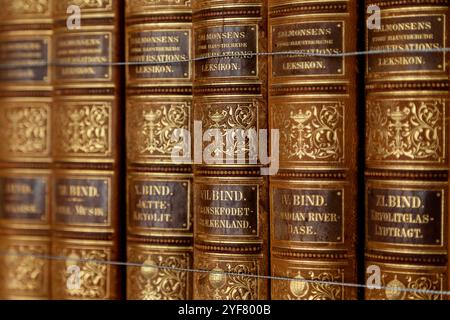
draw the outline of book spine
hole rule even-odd
[[[449,70],[447,53],[437,50],[449,47],[448,29],[449,1],[378,1],[366,0],[366,6],[378,6],[381,13],[381,25],[366,30],[366,50],[397,51],[397,52],[368,55],[366,59],[366,140],[365,153],[366,175],[365,198],[366,213],[365,265],[368,277],[378,270],[381,289],[367,289],[365,295],[367,299],[447,299],[443,294],[415,290],[448,290],[448,202],[449,196],[448,173],[449,168],[448,137]]]
[[[192,17],[191,0],[172,0],[152,1],[126,0],[126,59],[130,64],[126,70],[127,84],[126,88],[127,176],[127,262],[145,264],[140,267],[127,267],[127,299],[176,300],[192,299],[192,273],[185,270],[192,268],[193,258],[192,235],[192,185],[193,181],[192,162],[188,159],[182,161],[173,157],[179,146],[177,135],[189,137],[192,130],[192,41]],[[185,152],[187,156],[191,153],[189,147]]]
[[[194,200],[194,268],[213,272],[194,273],[194,299],[268,299],[268,280],[257,276],[268,276],[268,178],[261,175],[261,165],[253,151],[258,149],[257,137],[261,129],[267,129],[267,58],[256,54],[267,51],[267,8],[265,0],[195,0],[193,4],[193,20],[195,56],[194,81],[194,153],[195,157]]]
[[[50,204],[51,182],[51,144],[50,140],[52,104],[52,79],[49,66],[47,64],[52,46],[52,13],[50,0],[21,1],[0,0],[0,29],[0,134],[2,138],[0,148],[0,299],[49,299],[50,261],[44,257],[50,255]]]
[[[279,131],[279,170],[277,175],[270,177],[271,243],[271,276],[293,278],[299,281],[273,280],[271,288],[272,298],[281,300],[302,299],[330,299],[335,300],[356,299],[357,290],[338,284],[343,283],[357,283],[356,260],[357,208],[357,80],[356,58],[339,56],[343,53],[357,51],[356,0],[330,1],[274,0],[269,2],[269,49],[272,54],[269,58],[269,129]],[[293,51],[306,53],[293,55],[284,53]]]
[[[67,9],[73,3],[69,0],[54,1],[55,30],[55,40],[53,53],[55,88],[52,123],[53,131],[53,154],[55,166],[53,183],[52,220],[53,238],[52,255],[67,258],[52,261],[52,296],[57,299],[114,299],[120,297],[120,269],[116,266],[107,262],[119,260],[119,215],[121,203],[120,178],[122,139],[121,68],[112,64],[122,61],[121,26],[121,1],[116,0],[96,1],[77,1],[76,5],[80,8],[80,28],[68,28],[67,23]]]

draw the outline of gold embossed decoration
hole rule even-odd
[[[443,281],[444,283],[444,275],[440,273],[431,274],[419,273],[404,273],[394,271],[383,273],[381,278],[382,282],[380,291],[376,289],[366,290],[366,298],[371,299],[403,300],[441,300],[444,298],[442,294],[436,292],[444,290]]]
[[[190,112],[190,104],[185,102],[174,103],[161,104],[143,103],[145,104],[132,103],[129,107],[129,113],[127,129],[130,137],[129,150],[129,157],[133,159],[140,158],[152,158],[157,160],[164,159],[170,159],[174,147],[180,142],[172,138],[173,134],[176,129],[182,129],[189,130]]]
[[[49,146],[48,140],[49,124],[49,105],[45,103],[12,103],[3,105],[3,111],[0,115],[0,125],[3,141],[0,145],[0,154],[21,156],[30,155],[40,155],[44,156],[48,154]]]
[[[282,161],[294,161],[298,162],[311,161],[328,161],[339,162],[343,161],[344,154],[343,145],[343,135],[344,107],[342,103],[334,102],[328,103],[292,104],[275,107],[273,115],[274,119],[273,128],[280,129],[280,156]]]
[[[198,267],[202,270],[212,270],[212,273],[199,273],[195,274],[196,279],[195,283],[199,283],[199,287],[193,287],[196,292],[194,296],[199,299],[231,300],[253,300],[257,298],[258,294],[258,281],[256,277],[250,276],[245,276],[250,274],[254,275],[258,273],[258,269],[257,262],[250,261],[241,263],[205,261],[201,260]]]
[[[109,265],[95,262],[96,261],[106,261],[110,260],[109,254],[106,250],[94,249],[57,248],[54,254],[57,256],[69,257],[66,261],[59,261],[55,262],[53,272],[55,284],[53,287],[56,292],[55,296],[59,298],[86,299],[103,299],[108,298],[108,293],[109,285],[108,280]],[[69,288],[67,285],[68,279],[71,274],[67,271],[69,267],[75,265],[80,268],[79,277],[79,288]],[[90,261],[76,261],[81,259]]]
[[[191,0],[129,0],[130,6],[129,4],[130,7],[139,6],[164,5],[186,5],[186,6],[190,5]]]
[[[444,141],[444,103],[442,100],[422,101],[375,101],[368,101],[367,112],[367,146],[366,150],[368,160],[408,160],[418,162],[422,161],[438,162],[442,162],[445,156]]]
[[[49,0],[12,0],[14,1],[8,0],[0,0],[0,5],[2,10],[1,16],[7,16],[25,14],[40,14],[45,13],[49,11]]]
[[[0,268],[1,272],[0,289],[5,290],[12,294],[16,294],[28,296],[45,296],[48,291],[48,278],[47,274],[49,262],[47,260],[39,257],[48,254],[48,250],[45,246],[33,245],[17,245],[2,246],[1,250],[3,254],[0,258]]]
[[[201,107],[196,109],[203,114],[196,116],[196,119],[202,119],[202,125],[204,131],[211,129],[219,129],[222,139],[221,147],[214,150],[214,156],[220,156],[224,158],[229,157],[234,157],[239,153],[243,153],[246,160],[251,155],[257,154],[255,141],[251,142],[251,130],[256,136],[258,127],[257,118],[257,101],[250,103],[228,103],[206,104]],[[210,143],[205,142],[204,149]],[[232,135],[229,130],[234,130]]]
[[[290,270],[285,270],[283,266],[274,267],[274,274],[277,276],[281,276],[291,278],[296,280],[273,280],[272,285],[272,296],[274,299],[289,300],[340,300],[344,299],[344,289],[342,286],[334,284],[335,283],[343,282],[344,278],[344,269],[328,270],[310,270],[310,268],[306,268],[303,270],[298,270],[294,269]]]
[[[141,250],[130,250],[129,261],[136,263],[143,263],[143,267],[128,267],[128,298],[132,299],[147,300],[182,300],[188,298],[187,289],[188,284],[187,282],[189,277],[186,271],[176,269],[182,269],[189,268],[190,264],[190,258],[188,253],[160,254],[145,253]],[[162,267],[168,267],[167,269]]]
[[[106,102],[104,103],[65,104],[62,104],[55,114],[57,118],[58,127],[55,129],[57,137],[57,149],[60,154],[95,154],[106,155],[111,152],[110,140],[111,104]]]
[[[112,6],[114,0],[56,0],[55,2],[56,8],[56,12],[60,14],[62,13],[66,13],[67,8],[71,5],[75,5],[79,7],[80,9],[89,10],[97,10],[102,9],[109,10],[113,7]]]

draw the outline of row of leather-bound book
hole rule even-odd
[[[449,220],[449,125],[448,0],[241,0],[0,0],[0,299],[251,299],[447,299]]]

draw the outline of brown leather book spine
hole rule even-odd
[[[50,0],[18,1],[0,0],[0,135],[2,140],[0,144],[0,299],[49,299],[50,261],[44,257],[50,255],[50,232],[51,152],[50,134],[51,130],[52,94],[52,80],[50,68],[47,64],[52,47],[52,13]]]
[[[121,26],[121,18],[122,2],[118,0],[98,1],[77,1],[76,5],[80,8],[81,24],[79,29],[67,28],[67,8],[73,3],[69,0],[59,0],[54,2],[55,34],[53,55],[55,87],[54,96],[54,110],[52,120],[53,134],[53,153],[55,168],[53,183],[52,220],[53,237],[52,254],[56,256],[70,258],[65,260],[58,259],[52,262],[52,296],[56,299],[114,299],[120,297],[120,276],[118,267],[106,261],[118,261],[119,257],[118,231],[121,200],[120,187],[120,167],[122,147],[121,139],[123,135],[122,130],[121,74],[122,68],[112,64],[122,61]]]
[[[192,268],[192,178],[192,162],[188,159],[182,161],[172,156],[179,144],[176,134],[184,132],[186,137],[190,136],[192,128],[192,61],[192,19],[191,0],[173,0],[151,1],[126,0],[126,58],[130,65],[126,68],[127,164],[127,261],[131,263],[141,263],[141,267],[127,266],[127,299],[175,300],[192,299],[192,273],[185,270]],[[190,149],[186,149],[186,155],[190,155]]]
[[[256,276],[268,276],[268,178],[261,175],[261,165],[252,152],[259,146],[251,134],[267,128],[267,58],[256,54],[267,51],[267,9],[265,0],[195,0],[193,4],[193,21],[195,54],[194,83],[194,117],[195,121],[194,148],[195,159],[194,204],[194,268],[211,271],[194,273],[194,299],[253,299],[268,299],[268,280]]]
[[[273,280],[271,287],[272,299],[340,300],[356,298],[356,290],[338,283],[357,283],[356,263],[357,191],[357,77],[356,58],[336,55],[356,51],[357,30],[356,26],[357,0],[334,1],[276,0],[269,2],[269,49],[272,53],[269,59],[269,126],[271,130],[279,130],[279,170],[277,175],[270,177],[271,247],[271,276],[293,278],[299,281]],[[300,52],[294,56],[284,52]]]
[[[381,24],[379,28],[371,28],[366,31],[366,50],[397,51],[396,53],[388,53],[368,55],[366,59],[366,148],[365,152],[366,176],[365,196],[366,200],[365,265],[368,277],[379,271],[382,289],[365,289],[366,299],[447,299],[445,295],[430,291],[448,290],[448,203],[449,195],[448,174],[449,166],[448,133],[449,73],[448,54],[435,49],[449,48],[448,28],[449,14],[449,2],[428,0],[418,2],[408,1],[368,1],[365,6],[378,6],[381,10]],[[428,53],[422,50],[434,50]]]

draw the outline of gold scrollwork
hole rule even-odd
[[[128,127],[129,145],[129,153],[134,157],[149,157],[153,158],[170,157],[171,153],[178,142],[171,137],[176,129],[183,129],[188,130],[190,121],[190,104],[183,102],[174,103],[158,104],[136,104],[129,107]]]
[[[13,0],[15,1],[7,0],[0,0],[0,5],[2,10],[1,16],[9,16],[21,14],[40,14],[45,13],[49,11],[49,0]]]
[[[257,116],[258,109],[256,101],[249,103],[210,104],[203,105],[201,109],[204,130],[213,129],[218,129],[223,137],[221,147],[214,150],[216,156],[221,154],[224,158],[228,156],[234,157],[239,152],[243,153],[246,157],[250,154],[256,155],[256,143],[251,143],[248,130],[254,130],[254,133],[257,134]],[[229,134],[228,130],[235,130],[233,134]]]
[[[258,288],[257,279],[246,275],[258,273],[258,266],[256,261],[250,261],[247,263],[222,262],[206,261],[201,261],[198,267],[203,270],[212,270],[212,273],[202,273],[194,275],[196,278],[194,286],[195,293],[196,298],[201,299],[228,300],[255,300],[258,296]]]
[[[190,0],[129,0],[129,5],[130,7],[134,7],[138,6],[139,7],[161,5],[182,5],[189,6],[190,4]]]
[[[274,123],[273,127],[280,129],[281,133],[280,140],[280,156],[282,160],[289,161],[342,161],[344,156],[343,151],[343,131],[344,107],[342,103],[336,102],[330,103],[315,103],[298,106],[294,104],[280,106],[274,114]]]
[[[128,267],[128,296],[130,299],[151,300],[179,300],[190,299],[187,295],[189,283],[188,282],[188,273],[185,271],[175,269],[189,268],[190,261],[188,253],[182,254],[156,254],[144,253],[132,250],[129,256],[129,261],[143,263],[143,267]],[[155,267],[160,265],[161,268]],[[168,267],[167,269],[161,267]]]
[[[443,289],[442,282],[443,275],[438,273],[436,274],[415,274],[409,273],[405,274],[390,272],[382,273],[381,281],[382,279],[382,289],[366,289],[366,295],[368,299],[406,300],[438,300],[443,299],[442,295],[433,291],[439,291]]]
[[[49,113],[49,106],[44,103],[40,103],[29,105],[25,104],[18,104],[4,105],[4,110],[0,116],[0,126],[2,133],[3,143],[0,144],[0,149],[1,153],[23,155],[40,153],[44,154],[48,151]]]
[[[4,290],[15,292],[20,291],[26,294],[38,295],[47,293],[47,285],[46,281],[48,278],[45,273],[48,268],[48,261],[38,257],[48,254],[48,250],[44,246],[30,245],[10,245],[1,249],[5,253],[0,259],[0,269],[2,274],[0,283]]]
[[[95,261],[105,261],[109,260],[109,254],[105,250],[93,249],[58,248],[54,255],[68,257],[66,261],[61,262],[59,261],[55,263],[56,269],[54,270],[55,282],[54,289],[60,292],[57,297],[63,296],[78,299],[102,299],[107,298],[108,292],[108,274],[109,266]],[[80,287],[69,288],[67,285],[68,277],[72,275],[66,269],[72,265],[76,265],[81,269],[78,275]]]
[[[400,160],[441,162],[444,157],[444,119],[443,102],[439,100],[431,101],[409,101],[406,103],[399,101],[369,101],[367,107],[367,141],[366,146],[367,158],[370,160]]]
[[[83,103],[85,104],[67,105],[63,105],[55,115],[58,125],[56,129],[55,128],[58,139],[56,139],[58,151],[65,154],[69,153],[96,154],[104,154],[110,152],[110,131],[111,107],[110,103]]]
[[[328,270],[312,270],[286,269],[283,267],[274,267],[274,274],[277,276],[282,276],[292,278],[295,280],[274,280],[272,283],[272,295],[274,299],[293,300],[340,300],[344,299],[344,287],[334,284],[335,283],[343,282],[344,278],[344,269]]]
[[[65,13],[67,9],[70,5],[75,5],[79,7],[81,8],[79,9],[107,9],[112,7],[112,4],[113,0],[57,0],[55,4],[56,4],[57,12],[60,13]]]

